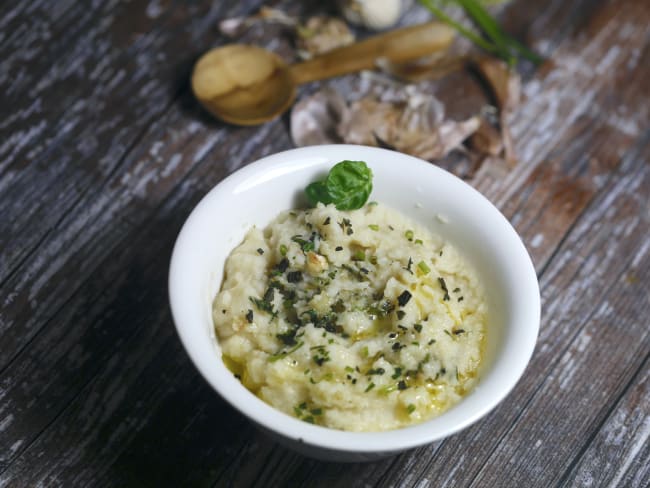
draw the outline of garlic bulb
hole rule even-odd
[[[351,23],[363,26],[370,29],[377,30],[384,29],[393,26],[399,19],[403,9],[402,0],[339,0],[339,6],[344,17]]]

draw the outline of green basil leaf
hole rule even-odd
[[[338,210],[346,210],[357,209],[363,206],[367,200],[372,190],[372,173],[364,161],[346,161],[338,162],[330,171],[326,180],[326,187]]]
[[[305,191],[308,198],[311,204],[315,205],[319,202],[326,204],[334,203],[327,189],[326,185],[324,181],[318,181],[312,183],[308,185]]]
[[[319,202],[326,204],[333,203],[340,210],[349,210],[361,208],[367,201],[372,190],[372,172],[365,162],[344,160],[338,163],[331,169],[325,180],[311,183],[306,189],[306,194],[313,205]]]

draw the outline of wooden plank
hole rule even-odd
[[[244,12],[260,3],[256,0],[232,4],[202,2],[188,6],[177,5],[164,8],[155,17],[147,6],[151,2],[141,0],[112,8],[112,2],[99,3],[106,8],[96,13],[79,3],[44,29],[54,35],[60,31],[62,35],[48,43],[28,38],[34,46],[20,37],[6,47],[8,52],[2,63],[6,97],[2,104],[7,113],[0,125],[0,214],[0,246],[4,251],[0,256],[0,283],[7,278],[74,205],[100,188],[106,178],[120,166],[124,156],[151,123],[164,112],[185,87],[191,61],[218,39],[214,26],[220,17]],[[46,2],[45,11],[52,9],[50,2]]]
[[[112,62],[106,68],[106,73],[122,73],[130,82],[87,94],[94,82],[87,83],[78,89],[70,89],[71,98],[102,100],[103,108],[89,113],[87,104],[79,108],[82,113],[50,113],[48,117],[59,120],[52,130],[58,139],[52,143],[40,142],[44,146],[28,159],[32,162],[28,168],[7,171],[0,180],[0,245],[3,249],[0,259],[0,280],[2,287],[0,330],[6,345],[0,351],[0,370],[39,330],[26,322],[37,320],[40,310],[39,290],[32,287],[53,271],[42,272],[41,266],[56,266],[64,262],[63,241],[76,240],[80,227],[67,227],[67,237],[60,234],[71,215],[77,217],[76,226],[87,224],[88,212],[99,212],[107,202],[102,200],[103,188],[109,179],[119,186],[123,184],[111,177],[120,169],[128,178],[128,171],[124,166],[127,152],[155,117],[160,117],[175,97],[175,89],[170,91],[169,80],[179,75],[178,59],[188,53],[181,48],[191,44],[194,51],[212,43],[209,21],[239,9],[239,5],[223,12],[220,7],[201,13],[196,19],[187,19],[183,16],[195,13],[193,9],[182,9],[179,20],[188,24],[187,33],[172,39],[160,33],[169,32],[170,26],[165,24],[158,27],[158,34],[144,50],[131,53],[115,49]],[[191,116],[180,130],[189,138],[197,129],[197,119],[201,120],[198,108],[186,98],[178,100]],[[141,90],[146,91],[149,106],[132,103],[133,93]],[[123,67],[123,57],[132,54],[143,59]],[[80,126],[79,131],[63,129],[71,124],[70,117]],[[171,52],[164,62],[156,60],[158,52]],[[0,161],[5,157],[22,162],[19,155],[1,154]],[[74,291],[74,287],[59,297],[62,303]],[[170,134],[174,144],[181,144],[178,134]],[[63,97],[63,103],[73,104],[71,99]],[[39,120],[44,115],[36,113],[32,116]],[[222,136],[232,129],[222,128]],[[85,235],[75,246],[82,246]],[[18,313],[25,314],[28,318],[18,317]],[[48,264],[43,261],[46,257],[51,260]],[[113,34],[109,28],[105,36]]]
[[[633,378],[626,392],[595,436],[590,442],[582,456],[563,479],[563,486],[569,487],[576,486],[643,486],[650,478],[650,364],[646,356],[646,361],[641,367],[638,374]]]

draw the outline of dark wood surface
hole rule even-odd
[[[650,486],[650,4],[645,0],[517,0],[501,10],[503,24],[551,60],[538,69],[525,71],[524,100],[511,119],[520,162],[513,170],[499,171],[486,164],[469,181],[502,210],[523,237],[539,274],[543,306],[540,336],[532,361],[515,390],[486,418],[455,436],[377,463],[343,465],[306,459],[270,441],[216,395],[196,372],[178,341],[167,306],[166,280],[171,248],[184,219],[201,197],[229,173],[260,157],[292,146],[286,117],[257,128],[235,128],[210,119],[195,103],[187,86],[192,62],[208,48],[223,42],[216,25],[221,18],[255,12],[260,1],[174,2],[159,0],[89,2],[28,0],[0,4],[0,482],[0,486],[401,486],[409,487],[508,486]],[[451,78],[431,85],[440,98],[460,107],[472,97],[472,82]],[[290,56],[289,40],[276,28],[252,28],[243,38]],[[468,175],[461,157],[437,162],[460,176]],[[330,82],[342,91],[354,90],[356,76]],[[429,17],[416,6],[403,20],[412,23]],[[277,4],[298,14],[307,6],[287,0]]]

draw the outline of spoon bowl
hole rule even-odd
[[[256,125],[264,122],[285,111],[294,101],[296,94],[296,86],[291,76],[288,65],[276,54],[256,46],[232,44],[210,50],[197,61],[192,78],[192,88],[200,103],[213,115],[227,122],[239,125]]]

